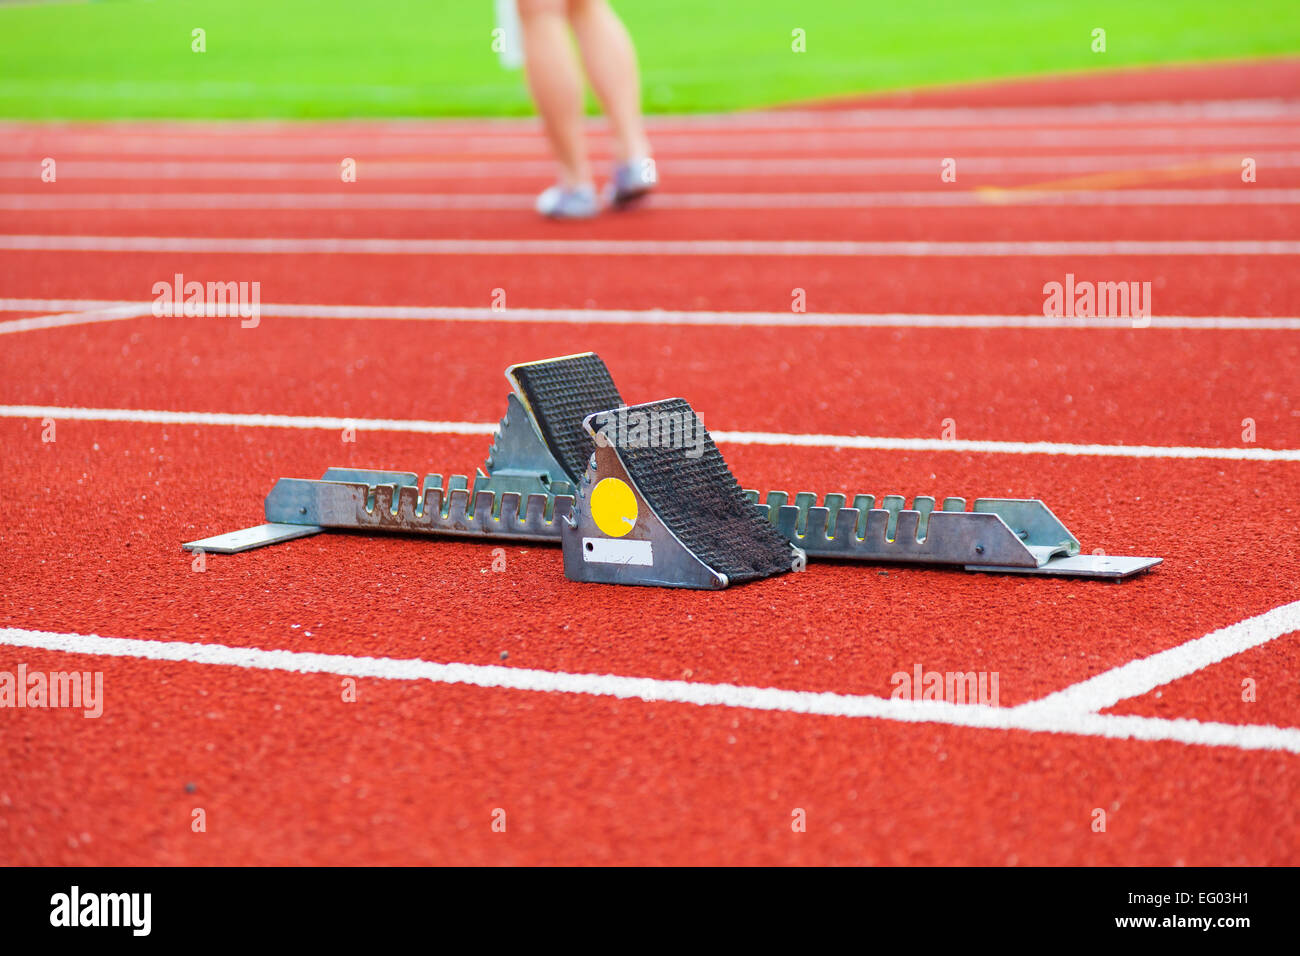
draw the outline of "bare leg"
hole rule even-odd
[[[579,66],[570,41],[565,0],[517,0],[522,30],[528,83],[561,173],[561,182],[568,187],[591,185],[592,176],[583,138],[583,89]]]
[[[567,0],[569,17],[581,52],[587,76],[613,128],[616,158],[621,162],[649,157],[651,153],[641,114],[641,94],[636,52],[626,28],[606,0]]]

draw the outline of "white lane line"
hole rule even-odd
[[[1083,444],[1069,443],[887,438],[861,436],[721,431],[709,431],[716,441],[734,444],[787,446],[861,450],[887,450],[1008,454],[1113,457],[1147,459],[1202,459],[1264,461],[1300,461],[1300,449],[1232,448]]]
[[[500,311],[483,307],[280,304],[266,303],[258,306],[261,317],[394,321],[444,321],[500,323],[743,327],[928,328],[1000,329],[1064,329],[1089,330],[1134,328],[1133,319],[1110,317],[1085,319],[1032,315],[975,315],[955,314],[742,312],[651,309],[647,310],[511,308]],[[1300,330],[1300,317],[1194,316],[1151,316],[1149,328],[1180,330]],[[150,303],[112,300],[47,299],[0,298],[0,311],[69,311],[141,306],[149,310]]]
[[[1206,150],[1156,153],[1012,156],[957,156],[959,176],[1027,173],[1047,176],[1054,180],[1080,174],[1153,169],[1194,164],[1225,164],[1217,176],[1230,172],[1229,163],[1239,169],[1244,154],[1254,158],[1261,169],[1291,169],[1300,166],[1300,152],[1244,148],[1227,155]],[[797,177],[870,176],[874,178],[903,176],[935,178],[945,154],[937,150],[934,156],[908,156],[676,157],[662,159],[661,166],[675,182],[689,176],[762,177]],[[91,179],[124,180],[170,180],[283,181],[339,183],[338,162],[230,160],[190,161],[65,159],[58,164],[60,180]],[[446,155],[403,161],[382,156],[368,160],[363,154],[357,163],[360,182],[455,179],[529,180],[553,175],[553,164],[546,159],[465,160]],[[38,159],[0,161],[0,179],[39,181],[42,170]],[[1207,168],[1206,177],[1217,173]]]
[[[664,132],[706,130],[719,128],[752,129],[960,126],[1021,125],[1036,126],[1073,123],[1150,122],[1261,121],[1300,118],[1300,100],[1280,97],[1258,97],[1118,103],[1091,103],[1049,106],[891,106],[831,107],[823,110],[797,109],[761,109],[716,113],[655,114],[645,117],[648,127]],[[498,132],[508,134],[539,129],[536,117],[485,117],[479,118],[355,120],[139,120],[51,124],[17,120],[0,120],[0,131],[13,137],[33,130],[71,135],[111,131],[115,137],[170,136],[205,137],[236,140],[262,134],[310,136],[322,131],[371,137],[383,135],[422,138]],[[589,117],[586,126],[594,132],[609,128],[604,117]]]
[[[1300,631],[1300,600],[1223,628],[1202,637],[1142,659],[1130,662],[1035,701],[1020,705],[1014,710],[1030,716],[1054,715],[1058,717],[1101,711],[1123,700],[1143,695],[1158,687],[1187,676],[1244,651],[1288,634]]]
[[[723,684],[709,684],[623,676],[575,673],[494,666],[244,648],[216,644],[130,639],[8,628],[0,629],[0,644],[77,654],[132,658],[299,673],[317,673],[395,680],[425,680],[435,683],[547,693],[558,693],[850,718],[874,718],[910,723],[933,723],[971,728],[1056,733],[1300,753],[1300,730],[1266,725],[1234,725],[1181,720],[1084,714],[1027,713],[1017,708],[1004,708]]]
[[[1114,125],[1074,126],[1049,123],[1039,127],[923,128],[871,127],[806,130],[795,141],[783,130],[695,131],[662,134],[656,141],[656,155],[669,163],[680,157],[722,153],[777,154],[886,150],[942,149],[957,157],[963,150],[1111,148],[1229,148],[1243,151],[1300,144],[1300,126],[1290,123],[1216,125]],[[487,156],[499,159],[543,159],[545,151],[540,131],[515,135],[486,136],[469,133],[456,138],[395,141],[393,137],[358,135],[351,139],[309,138],[261,143],[254,139],[207,143],[203,156],[218,152],[227,160],[247,160],[268,153],[279,160],[291,155],[318,160],[327,155],[337,161],[343,157],[417,156],[420,151],[445,158]],[[14,144],[29,154],[33,151],[57,154],[62,146],[70,152],[112,156],[133,155],[88,142],[84,147],[76,138],[60,138],[36,132]],[[184,144],[163,140],[151,160],[163,163],[188,161],[157,158],[157,153],[185,156],[199,154],[194,141]],[[94,159],[90,162],[135,162],[131,159]],[[66,157],[67,162],[84,162],[79,158]]]
[[[695,240],[523,239],[266,238],[34,235],[0,235],[0,251],[78,251],[124,253],[154,253],[332,255],[450,255],[465,256],[554,255],[626,256],[915,257],[1214,256],[1300,256],[1300,240],[1181,240],[943,241]]]
[[[1136,206],[1300,205],[1300,188],[1242,188],[1223,189],[1026,190],[1022,188],[1002,189],[994,193],[968,189],[956,191],[930,190],[891,192],[690,193],[663,193],[654,198],[655,209],[814,210],[853,208],[915,208],[1041,206],[1124,207]],[[516,193],[482,194],[450,193],[308,193],[0,193],[0,210],[14,211],[119,210],[291,210],[431,211],[488,210],[532,211],[536,199],[532,194]]]
[[[152,307],[150,303],[126,303],[85,311],[67,312],[60,314],[38,316],[12,320],[0,321],[0,335],[11,334],[43,329],[121,320],[135,318],[150,314]]]
[[[320,165],[347,156],[368,164],[375,162],[471,162],[477,157],[493,163],[543,160],[547,154],[540,130],[500,136],[469,132],[456,136],[419,137],[369,136],[359,133],[347,138],[328,131],[298,138],[244,138],[224,141],[180,136],[136,137],[128,136],[60,135],[38,130],[0,141],[0,162],[26,162],[49,155],[58,157],[60,174],[65,162],[80,164],[97,163],[212,163],[216,155],[230,162],[272,163],[294,161]],[[1295,127],[1270,126],[1186,132],[1176,127],[1156,131],[1136,130],[1132,138],[1113,128],[1069,129],[1045,127],[1029,132],[1016,129],[906,133],[882,128],[819,130],[802,133],[795,148],[787,131],[744,131],[676,132],[660,134],[655,139],[656,155],[674,166],[678,160],[741,153],[772,158],[779,156],[849,155],[864,151],[937,149],[942,145],[957,147],[949,152],[1058,151],[1100,147],[1109,150],[1176,149],[1185,153],[1220,148],[1242,141],[1235,151],[1247,155],[1296,144]],[[603,162],[613,158],[604,139],[592,140],[592,158]]]
[[[1037,127],[1057,123],[1095,124],[1122,121],[1137,122],[1231,120],[1275,120],[1300,118],[1300,101],[1288,98],[1255,98],[1119,103],[1095,103],[1055,106],[928,107],[922,106],[849,108],[824,110],[771,110],[709,114],[660,115],[647,118],[651,127],[698,127],[709,129],[725,124],[766,128],[815,127],[961,126],[1026,125]]]
[[[497,424],[447,421],[404,420],[284,415],[85,408],[45,406],[0,405],[0,418],[52,418],[73,421],[98,421],[155,424],[186,424],[208,426],[224,426],[340,430],[349,426],[362,430],[447,435],[495,435]]]
[[[1300,461],[1300,449],[1073,444],[1069,443],[921,439],[817,434],[800,434],[711,430],[710,434],[718,443],[861,450],[918,451],[1108,457],[1151,459],[1198,459],[1252,461]],[[430,434],[483,435],[495,434],[496,423],[355,418],[238,413],[199,412],[22,405],[0,405],[0,418],[22,418],[160,424],[177,424],[335,430],[350,427],[361,430]]]
[[[1002,127],[936,129],[888,127],[813,129],[801,133],[796,143],[782,130],[749,130],[673,131],[655,137],[656,156],[669,163],[679,157],[726,153],[775,154],[835,152],[889,149],[945,148],[955,154],[963,150],[1011,149],[1223,147],[1235,144],[1246,153],[1265,145],[1294,145],[1300,142],[1300,127],[1290,124],[1212,126],[1192,125],[1117,127],[1109,124],[1084,127],[1051,123],[1038,128]],[[331,137],[328,132],[318,138],[260,140],[252,138],[221,142],[174,138],[130,139],[116,143],[90,137],[59,137],[35,133],[13,142],[1,155],[30,155],[34,149],[72,161],[124,161],[147,152],[153,161],[172,162],[174,157],[211,156],[216,152],[231,160],[302,158],[312,160],[348,157],[420,157],[433,153],[443,158],[491,157],[541,160],[546,154],[542,135],[538,132],[486,136],[470,132],[457,137],[436,139],[357,135],[352,138]],[[611,155],[602,148],[597,158],[608,159]]]

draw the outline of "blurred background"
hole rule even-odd
[[[0,115],[13,118],[482,116],[531,113],[520,73],[503,68],[493,48],[494,0],[386,0],[374,3],[337,0],[105,0],[101,2],[0,3]],[[1265,57],[1300,51],[1298,0],[1260,0],[1242,6],[1217,0],[1054,2],[1050,0],[912,0],[901,4],[848,0],[614,0],[636,40],[642,62],[646,108],[653,112],[718,111],[861,93],[1008,77],[1138,65]],[[1105,30],[1105,51],[1095,51],[1094,30]],[[794,53],[795,31],[802,31],[803,52]],[[204,52],[194,51],[199,30]]]

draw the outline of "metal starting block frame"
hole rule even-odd
[[[330,467],[319,480],[280,478],[265,499],[265,524],[183,544],[189,550],[228,555],[332,530],[411,533],[477,539],[562,544],[566,576],[576,580],[700,588],[722,588],[735,581],[692,552],[636,491],[647,523],[626,541],[594,530],[586,499],[595,478],[613,475],[636,489],[616,448],[598,446],[588,420],[603,402],[621,401],[604,364],[593,352],[512,366],[505,373],[513,388],[485,464],[471,482],[467,476],[430,474],[421,482],[416,473]],[[1162,558],[1081,554],[1081,545],[1041,500],[977,499],[969,512],[964,498],[916,497],[908,508],[902,495],[856,495],[850,503],[844,494],[796,494],[792,503],[787,493],[744,491],[749,503],[790,545],[789,570],[802,570],[805,559],[957,567],[970,571],[1067,576],[1119,580],[1160,565]],[[574,474],[575,448],[585,449],[585,473]],[[579,393],[573,402],[564,387]]]

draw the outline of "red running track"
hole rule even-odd
[[[231,320],[137,319],[1,334],[0,628],[306,652],[889,697],[895,672],[996,671],[1002,708],[1019,706],[1295,600],[1300,429],[1296,330],[917,328],[787,328],[265,317],[255,330]],[[1299,728],[1295,631],[1107,706],[1112,715],[1193,721],[1194,743],[823,715],[365,677],[344,703],[341,676],[55,652],[0,642],[0,669],[102,671],[106,706],[98,720],[59,710],[1,710],[0,863],[754,863],[1211,864],[1300,862],[1300,750],[1208,744],[1204,726]],[[467,473],[482,461],[488,437],[361,430],[350,444],[335,429],[81,421],[58,409],[99,408],[489,422],[501,414],[506,363],[589,348],[601,352],[630,400],[685,394],[715,430],[896,438],[895,451],[723,443],[744,485],[791,490],[1043,497],[1090,550],[1165,556],[1155,574],[1120,585],[834,564],[718,593],[608,588],[565,581],[554,548],[509,546],[501,574],[484,544],[330,535],[195,566],[178,542],[257,522],[262,495],[279,475],[311,476],[331,464]],[[810,312],[1042,316],[1042,284],[1070,273],[1152,281],[1157,315],[1254,318],[1300,315],[1295,256],[882,257],[253,255],[0,250],[1,321],[51,311],[22,299],[150,299],[151,284],[181,271],[189,277],[261,280],[263,302],[484,307],[499,286],[513,307],[788,311],[792,287],[805,288]],[[568,230],[536,222],[519,210],[466,212],[0,209],[0,235],[718,239],[1300,239],[1294,203],[1220,204],[698,211],[656,207]],[[1023,83],[886,102],[905,132],[921,106],[970,107],[961,128],[978,131],[985,107],[1125,102],[1155,112],[1159,101],[1290,99],[1295,63]],[[180,140],[225,156],[219,124],[180,137],[169,124],[127,124],[110,130],[22,127],[23,161],[79,136],[84,159],[149,158],[149,140]],[[1101,444],[1110,454],[1009,454],[998,445],[923,452],[907,441],[939,437],[948,418],[962,440]],[[324,139],[366,134],[344,126],[269,124],[257,134],[270,156],[311,156]],[[487,139],[528,136],[526,124],[414,124],[403,134],[443,159],[457,155],[443,129]],[[162,185],[188,194],[339,192],[316,181],[188,179]],[[0,179],[0,197],[147,192],[149,181],[67,179],[46,193],[24,179]],[[766,178],[668,181],[676,192],[772,193]],[[845,110],[805,143],[807,158],[843,156]],[[764,114],[674,135],[753,140]],[[1223,175],[1138,186],[1118,179],[1089,188],[1222,189]],[[894,178],[835,187],[874,192],[938,188]],[[1192,447],[1189,458],[1124,454],[1128,445]],[[539,184],[519,177],[467,190],[518,194]],[[1300,132],[1286,110],[1267,123],[1270,141]],[[1164,118],[1164,128],[1190,132],[1230,122]],[[444,194],[447,181],[418,177],[401,191]],[[828,187],[808,177],[780,182],[779,192]],[[1212,457],[1245,448],[1277,460]],[[1017,184],[1065,179],[1050,173],[1015,175]],[[807,833],[790,830],[795,809],[807,812]],[[207,832],[191,831],[194,809],[206,811]],[[1091,830],[1096,808],[1108,812],[1106,833]],[[983,156],[1027,155],[995,144]]]

